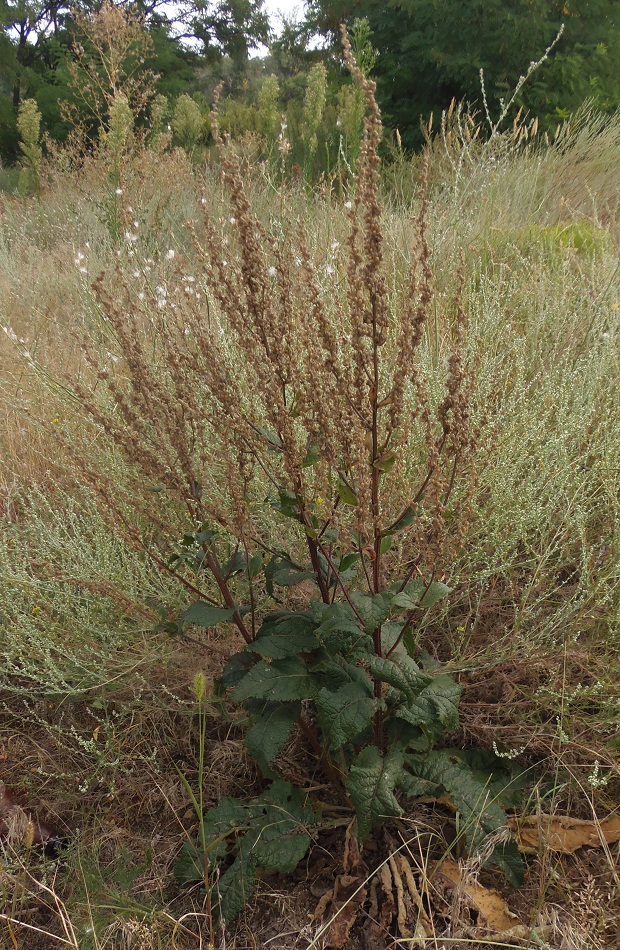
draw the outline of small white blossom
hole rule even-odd
[[[348,201],[346,201],[344,205],[345,209],[350,210],[352,209],[352,203],[349,199]]]
[[[138,235],[132,232],[128,231],[126,231],[124,235],[126,241],[130,243],[136,243],[138,240]]]
[[[166,253],[166,257],[169,261],[170,260],[174,259],[175,255],[175,253],[174,249],[170,248]]]
[[[122,195],[123,193],[123,189],[119,187],[118,186],[115,190],[116,195]]]
[[[277,273],[275,266],[270,266],[268,269],[268,273],[270,277],[275,277]]]
[[[144,292],[139,292],[138,295],[138,299],[141,301],[143,301],[145,297],[145,296]]]

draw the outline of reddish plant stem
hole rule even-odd
[[[250,644],[254,641],[251,634],[248,630],[236,606],[227,584],[222,574],[220,565],[218,560],[205,544],[203,548],[205,555],[205,559],[226,604],[230,608],[234,608],[234,613],[232,618],[246,643]]]
[[[303,711],[299,718],[299,724],[304,735],[318,759],[321,768],[329,783],[336,793],[343,804],[349,808],[351,807],[351,803],[346,792],[342,774],[329,759],[326,753],[321,747],[315,728],[309,723]]]

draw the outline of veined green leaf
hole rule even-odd
[[[233,699],[238,702],[253,698],[282,702],[312,698],[316,694],[317,688],[316,682],[305,665],[299,660],[290,657],[268,663],[263,660],[257,663],[233,690]]]
[[[369,725],[376,709],[376,701],[363,686],[357,683],[350,683],[334,692],[325,688],[319,691],[316,701],[319,723],[324,734],[327,738],[330,750],[336,749],[357,738]]]
[[[320,645],[318,639],[314,633],[298,630],[288,631],[286,624],[281,624],[271,632],[258,638],[252,643],[253,650],[264,658],[279,659],[289,656],[296,656],[303,653],[311,653],[318,649]]]
[[[215,886],[215,892],[219,901],[218,910],[220,918],[226,923],[230,923],[243,909],[250,897],[254,889],[256,877],[256,860],[252,854],[245,856],[237,856],[231,867],[227,869],[217,882]]]
[[[478,780],[465,763],[451,756],[445,751],[435,751],[423,757],[410,755],[406,755],[406,762],[413,775],[443,787],[463,819],[465,834],[473,851],[479,846],[486,835],[496,832],[506,824],[506,816],[500,805],[494,800],[489,784]],[[518,883],[516,869],[514,863],[514,856],[508,851],[509,860],[503,862],[501,848],[494,856],[494,863],[498,863],[513,882]]]
[[[369,746],[362,750],[355,763],[351,768],[346,782],[347,790],[355,808],[358,828],[358,838],[362,843],[374,826],[380,823],[387,817],[401,816],[402,810],[394,795],[394,790],[403,772],[403,755],[399,752],[390,752],[383,759],[376,746]]]
[[[391,595],[387,593],[372,594],[361,592],[352,592],[351,599],[364,622],[366,632],[370,634],[380,626],[386,619],[390,610]]]
[[[244,851],[249,849],[259,865],[267,869],[272,869],[282,873],[292,873],[307,852],[311,839],[308,829],[317,820],[311,807],[305,805],[303,792],[280,780],[276,780],[257,802],[264,808],[264,813],[243,841],[242,846]]]
[[[335,660],[321,663],[317,670],[326,686],[330,691],[334,692],[344,686],[351,684],[356,684],[364,690],[370,698],[374,695],[373,684],[364,669],[339,657]]]
[[[292,728],[298,719],[301,711],[301,703],[299,701],[288,703],[265,703],[263,709],[251,727],[246,733],[245,740],[248,751],[264,772],[269,772],[268,765],[279,753],[288,739]]]
[[[375,656],[368,660],[370,672],[375,678],[387,683],[404,694],[406,700],[411,700],[429,684],[429,677],[421,672],[415,661],[405,654],[395,652],[390,659]]]
[[[406,705],[401,706],[395,711],[395,716],[415,726],[421,726],[429,735],[433,742],[438,741],[444,732],[454,730],[458,725],[458,705],[462,689],[448,674],[440,674],[432,677],[430,682],[416,695],[409,700]]]

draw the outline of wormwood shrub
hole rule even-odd
[[[73,392],[98,433],[66,435],[82,479],[98,496],[102,513],[130,543],[143,548],[163,571],[175,574],[195,600],[179,621],[164,617],[161,628],[184,636],[187,628],[232,624],[245,645],[228,660],[217,688],[244,711],[247,747],[270,785],[251,803],[226,798],[204,815],[199,795],[200,836],[184,847],[176,872],[181,881],[203,880],[227,921],[244,905],[260,867],[290,873],[303,858],[322,820],[311,790],[318,769],[338,803],[352,809],[360,843],[386,819],[403,814],[403,800],[423,795],[449,797],[462,817],[467,843],[518,880],[520,858],[504,832],[505,788],[511,781],[498,759],[441,748],[457,727],[460,687],[447,672],[420,651],[415,632],[422,616],[450,592],[440,573],[449,548],[464,535],[475,486],[474,456],[484,415],[472,403],[475,361],[465,350],[462,266],[457,269],[455,299],[444,319],[450,329],[445,352],[428,353],[427,320],[435,305],[425,196],[421,200],[411,265],[406,271],[386,253],[378,193],[381,120],[372,83],[358,70],[345,36],[347,65],[364,94],[368,110],[354,189],[347,204],[349,234],[344,249],[334,240],[329,263],[320,244],[313,248],[303,220],[261,222],[253,215],[237,155],[220,133],[216,106],[210,119],[230,197],[229,225],[208,213],[191,229],[202,272],[189,274],[181,256],[171,253],[167,285],[150,286],[147,273],[126,277],[120,257],[114,284],[101,277],[95,288],[107,354],[104,366],[95,345],[86,348],[94,379],[74,384]],[[292,735],[301,735],[312,760],[306,782],[296,787],[282,777],[277,758]],[[126,475],[107,472],[99,445],[124,454]]]

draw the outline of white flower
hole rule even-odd
[[[139,222],[135,220],[134,219],[133,224],[134,228],[138,229],[139,227]]]
[[[126,241],[130,243],[136,243],[138,240],[138,235],[129,231],[126,231],[124,235]]]
[[[334,269],[331,265],[327,265],[326,270],[327,274],[330,275],[330,276],[334,274]]]
[[[348,201],[346,201],[344,205],[345,209],[350,210],[352,209],[352,203],[349,199]]]
[[[119,187],[118,186],[115,190],[116,195],[122,195],[123,193],[123,189]]]
[[[340,242],[336,240],[334,240],[331,245],[331,249],[332,251],[336,251],[340,246]]]
[[[202,197],[200,200],[202,205],[206,205],[207,203],[207,201],[205,197]]]
[[[83,266],[80,266],[79,271],[79,272],[83,274],[87,274],[88,272],[87,268]]]
[[[164,300],[167,296],[167,291],[166,287],[160,285],[156,287],[156,292],[158,296],[164,298]]]
[[[145,297],[145,296],[144,292],[139,292],[138,295],[138,299],[141,301],[143,301]]]
[[[169,261],[170,260],[174,259],[175,255],[175,251],[171,248],[167,250],[166,257]]]
[[[275,266],[270,266],[268,269],[268,273],[270,277],[275,277],[277,273]]]
[[[230,217],[229,221],[231,225],[235,225],[237,223],[237,219],[234,217]]]

